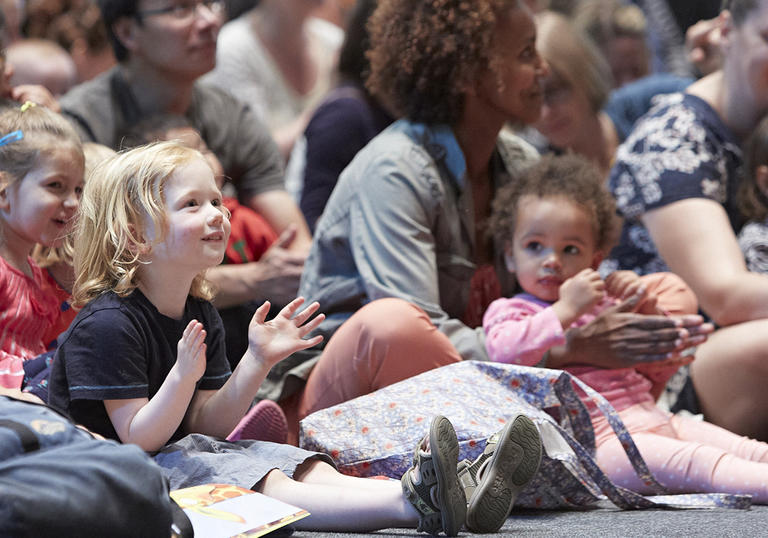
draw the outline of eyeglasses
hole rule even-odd
[[[180,21],[190,21],[195,17],[200,7],[204,7],[210,12],[216,15],[224,12],[224,2],[220,0],[198,0],[196,1],[180,1],[165,7],[145,10],[136,12],[134,16],[140,21],[144,17],[160,15],[168,15],[173,18]]]

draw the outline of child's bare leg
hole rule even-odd
[[[294,476],[295,480],[308,484],[326,485],[362,489],[370,489],[379,490],[381,479],[362,478],[346,475],[339,472],[330,465],[320,460],[311,460],[298,467]],[[392,481],[399,485],[400,481]]]
[[[310,482],[292,480],[277,469],[272,471],[253,489],[264,494],[305,509],[312,515],[293,524],[299,529],[331,531],[367,531],[391,527],[416,527],[419,515],[405,498],[399,481],[381,480],[371,480],[344,476],[332,469],[328,464],[323,464],[311,466],[316,469],[326,467],[338,477],[338,483],[334,484],[332,476],[327,470],[303,472],[303,478],[311,475]],[[322,481],[327,480],[332,483],[317,483],[318,479]]]

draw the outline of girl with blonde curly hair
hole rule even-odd
[[[433,417],[428,433],[415,451],[414,464],[399,481],[358,479],[337,473],[328,455],[306,451],[293,446],[257,440],[222,441],[243,416],[270,368],[296,351],[318,344],[323,336],[305,337],[325,319],[316,302],[302,309],[303,299],[298,297],[267,322],[268,301],[257,310],[249,326],[249,348],[232,373],[224,351],[222,322],[209,300],[211,292],[203,273],[223,260],[231,225],[211,168],[202,153],[173,142],[159,142],[116,155],[99,166],[86,184],[75,243],[75,300],[84,306],[61,341],[51,373],[49,403],[98,434],[157,453],[153,456],[169,478],[171,489],[217,483],[252,489],[308,510],[312,515],[293,524],[300,529],[357,531],[388,527],[414,528],[434,534],[456,535],[465,521],[468,506],[457,475],[458,441],[453,427],[446,417]],[[483,508],[494,506],[492,497],[481,496]]]

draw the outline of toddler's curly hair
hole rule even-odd
[[[492,213],[488,221],[488,232],[505,245],[511,244],[515,230],[519,201],[523,196],[530,195],[542,198],[561,197],[584,208],[592,220],[597,248],[606,252],[615,244],[618,221],[614,199],[605,186],[602,174],[594,164],[583,157],[570,155],[548,155],[522,172],[521,177],[498,190],[493,202]]]

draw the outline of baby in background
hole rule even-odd
[[[632,308],[641,313],[694,314],[697,310],[696,298],[684,282],[672,273],[658,273],[639,277],[629,272],[616,272],[603,280],[595,270],[612,242],[614,205],[598,170],[582,158],[568,155],[546,157],[526,171],[518,181],[499,190],[488,227],[505,244],[508,270],[514,272],[524,293],[492,302],[483,319],[487,350],[491,360],[524,365],[540,365],[547,353],[565,363],[557,348],[566,344],[569,331],[592,320],[607,308]],[[622,368],[600,368],[601,357],[590,357],[590,364],[569,364],[564,368],[603,395],[615,408],[657,480],[674,493],[717,492],[752,494],[754,502],[768,504],[768,444],[741,437],[715,425],[665,412],[654,404],[659,391],[681,362],[692,360],[673,356],[659,356]],[[617,436],[590,398],[583,396],[595,433],[597,463],[615,483],[643,494],[653,491],[635,473]],[[704,331],[689,338],[700,344],[714,328],[706,323]]]

